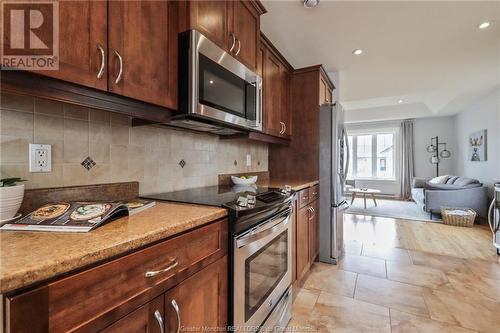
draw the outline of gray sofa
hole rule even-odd
[[[431,184],[428,180],[421,178],[414,178],[412,188],[412,198],[415,203],[425,211],[430,213],[432,218],[433,213],[439,214],[442,207],[457,207],[470,208],[476,211],[481,217],[486,217],[487,203],[487,188],[477,180],[464,177],[450,176],[445,184]]]

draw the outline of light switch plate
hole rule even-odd
[[[251,166],[251,154],[247,154],[246,157],[246,166]]]
[[[51,149],[51,145],[47,144],[29,144],[29,172],[35,173],[38,172],[52,172]]]

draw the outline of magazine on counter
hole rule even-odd
[[[87,232],[94,229],[116,217],[136,214],[155,205],[155,201],[139,200],[128,202],[61,202],[44,205],[33,212],[14,222],[8,223],[0,227],[0,230],[20,231],[18,230],[31,231],[68,232]]]

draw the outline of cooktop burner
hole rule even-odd
[[[282,193],[280,189],[258,186],[212,186],[208,187],[203,187],[171,192],[146,195],[141,197],[148,199],[164,201],[168,201],[206,205],[213,206],[224,206],[228,208],[238,210],[249,209],[281,201],[290,195],[290,193]]]

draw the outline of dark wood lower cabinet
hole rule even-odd
[[[99,332],[104,333],[126,333],[128,332],[133,333],[137,332],[148,333],[159,333],[163,332],[162,328],[164,327],[164,296],[160,296],[142,306],[119,320],[110,326]]]
[[[228,300],[227,279],[227,257],[224,257],[182,282],[177,286],[168,291],[165,295],[165,332],[212,332],[223,331],[227,325],[227,304]]]
[[[295,245],[296,279],[300,282],[306,275],[312,264],[316,259],[319,253],[319,210],[318,189],[317,186],[309,189],[305,189],[299,192],[296,206],[299,207],[296,217],[296,232]],[[312,191],[317,192],[313,196],[308,193]]]

